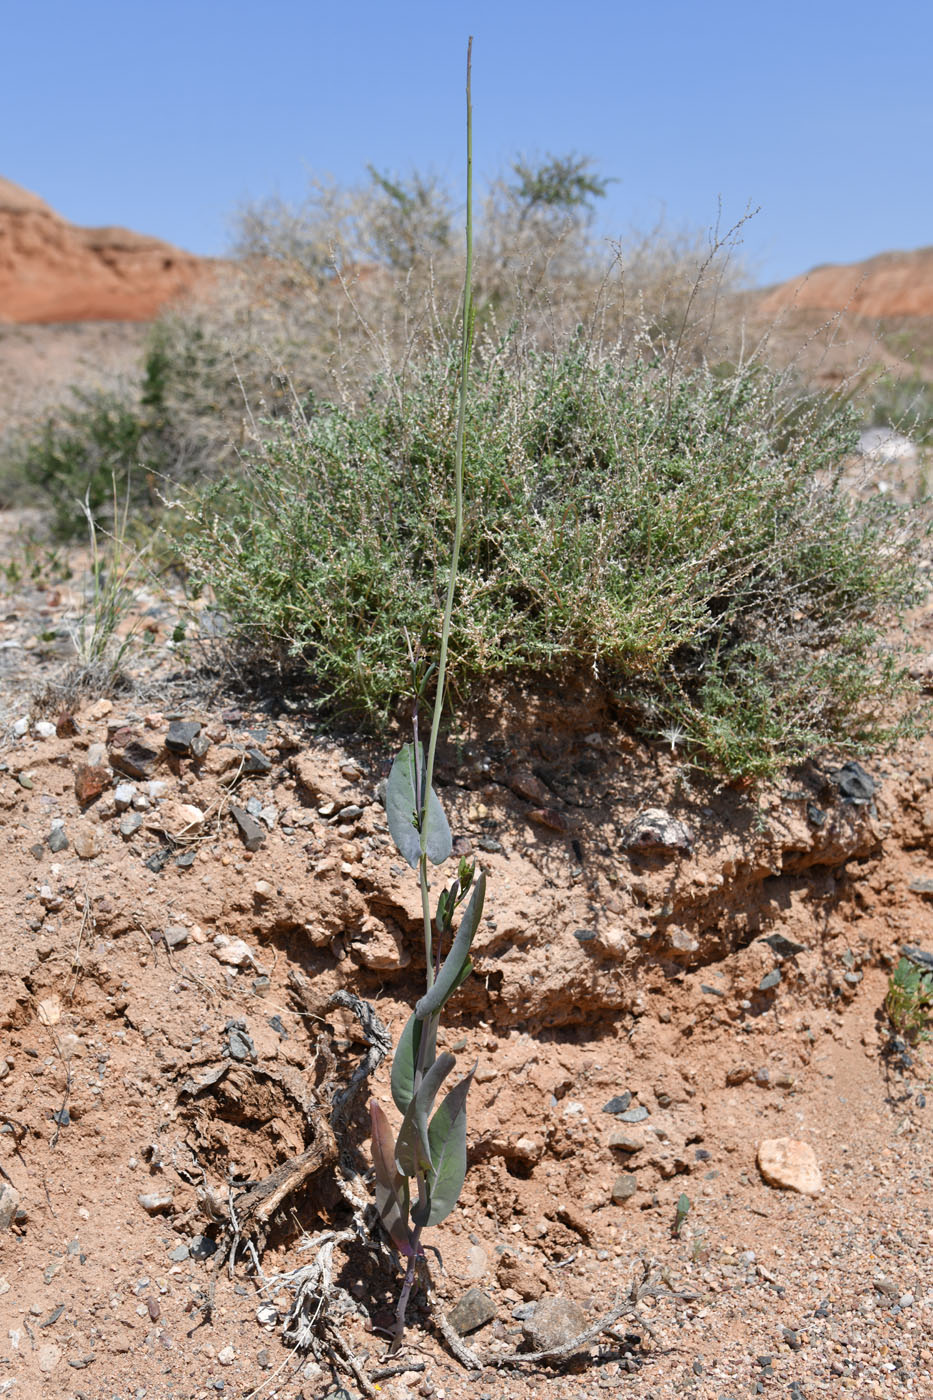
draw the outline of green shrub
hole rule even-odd
[[[161,511],[163,493],[174,483],[212,476],[230,458],[232,427],[226,420],[217,434],[217,415],[204,400],[209,357],[193,327],[183,336],[166,320],[151,331],[138,386],[108,392],[73,389],[69,400],[47,416],[33,432],[23,431],[3,443],[1,464],[4,495],[11,500],[33,502],[47,509],[52,534],[61,540],[80,537],[87,531],[86,506],[98,523],[112,528],[114,499],[129,507],[131,534]]]
[[[580,338],[560,355],[545,356],[503,344],[478,357],[465,428],[470,502],[451,650],[453,675],[460,692],[498,675],[584,672],[598,677],[650,732],[684,745],[730,775],[761,775],[830,743],[854,751],[886,737],[884,714],[905,680],[881,642],[883,623],[914,587],[905,514],[887,500],[855,501],[840,487],[840,469],[857,436],[850,410],[825,399],[787,397],[782,381],[760,369],[676,372],[660,363],[592,356]],[[435,576],[436,539],[450,536],[449,478],[453,443],[451,364],[435,361],[375,384],[363,410],[311,401],[304,414],[269,428],[268,440],[237,483],[206,493],[193,512],[188,559],[230,617],[235,634],[266,658],[303,665],[328,704],[382,720],[408,686],[408,667],[397,641],[406,626],[432,655],[443,580]]]
[[[134,404],[114,393],[75,391],[73,401],[45,420],[34,436],[22,437],[9,454],[5,475],[9,481],[21,481],[36,500],[49,508],[51,529],[58,538],[78,537],[88,529],[82,506],[85,500],[97,518],[112,499],[115,479],[124,493],[133,468],[140,466],[144,451],[145,425]],[[144,472],[137,471],[136,495],[145,490]]]

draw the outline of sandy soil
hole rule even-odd
[[[460,1206],[431,1238],[435,1320],[479,1288],[491,1319],[463,1340],[485,1363],[474,1373],[455,1360],[419,1297],[402,1357],[386,1362],[384,1333],[399,1286],[398,1268],[375,1230],[334,1253],[331,1352],[301,1353],[281,1333],[296,1292],[287,1276],[316,1257],[314,1242],[351,1219],[339,1187],[369,1199],[366,1093],[392,1109],[384,1060],[330,1147],[331,1106],[367,1050],[356,1016],[329,1001],[340,989],[365,999],[396,1037],[424,979],[415,884],[390,843],[379,795],[392,749],[326,735],[274,696],[262,707],[206,691],[171,641],[178,598],[144,599],[151,638],[136,694],[39,712],[29,694],[60,670],[81,588],[42,571],[4,594],[2,695],[0,1009],[0,1165],[11,1221],[0,1237],[0,1395],[111,1400],[379,1393],[393,1398],[595,1396],[606,1390],[648,1397],[933,1395],[930,1064],[892,1045],[880,1007],[902,943],[933,949],[931,743],[866,763],[864,779],[827,758],[757,796],[692,781],[676,753],[634,742],[596,696],[544,690],[503,695],[447,739],[437,780],[460,849],[475,852],[490,878],[473,977],[453,1004],[444,1045],[478,1072],[470,1100],[470,1169]],[[568,1362],[509,1364],[532,1306],[547,1296],[578,1304],[583,1325],[606,1313],[640,1283],[638,1311]],[[756,1158],[762,1141],[787,1138],[811,1148],[821,1177],[810,1194],[766,1184]],[[687,827],[687,841],[642,847],[632,825],[649,808]],[[270,1179],[293,1185],[262,1229],[250,1187]],[[195,752],[171,747],[173,716],[201,725]],[[254,813],[247,850],[232,809]]]

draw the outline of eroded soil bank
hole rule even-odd
[[[931,745],[926,741],[858,769],[827,759],[757,797],[692,781],[676,755],[632,741],[597,700],[554,692],[509,695],[447,740],[437,780],[461,852],[473,851],[489,874],[488,911],[475,945],[476,973],[452,1007],[444,1044],[478,1072],[471,1096],[470,1170],[460,1208],[434,1233],[437,1304],[447,1312],[471,1287],[482,1290],[491,1319],[467,1340],[491,1360],[522,1345],[522,1315],[543,1295],[563,1295],[597,1318],[651,1259],[660,1292],[640,1305],[656,1336],[638,1327],[568,1369],[464,1372],[416,1315],[405,1360],[422,1367],[379,1382],[381,1394],[498,1397],[625,1390],[643,1396],[933,1394],[930,1138],[923,1057],[892,1054],[881,1004],[902,944],[931,948]],[[146,697],[82,704],[70,718],[11,723],[0,759],[3,1074],[0,1160],[16,1212],[2,1239],[0,1382],[13,1396],[168,1397],[329,1394],[334,1378],[282,1341],[276,1319],[289,1301],[283,1289],[263,1293],[247,1256],[217,1269],[231,1198],[304,1154],[335,1084],[346,1083],[365,1048],[356,1018],[328,1002],[341,987],[368,1000],[396,1037],[423,980],[416,887],[389,840],[380,797],[389,751],[323,737],[297,715],[194,703],[181,680],[148,679]],[[342,1280],[358,1309],[345,1315],[342,1336],[366,1373],[378,1370],[396,1287],[384,1258],[361,1248],[342,1262]],[[301,1265],[301,1232],[341,1224],[341,1197],[319,1174],[287,1198],[265,1233],[264,1275]],[[761,1140],[787,1138],[812,1147],[823,1184],[814,1195],[767,1186],[755,1160]],[[367,1162],[362,1100],[341,1148]],[[370,1087],[388,1107],[388,1061]]]

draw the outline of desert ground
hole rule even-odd
[[[763,786],[700,777],[676,742],[636,738],[602,692],[584,683],[500,684],[442,734],[436,780],[459,854],[477,860],[489,882],[472,975],[452,1003],[440,1042],[475,1079],[469,1097],[467,1185],[453,1214],[430,1233],[402,1347],[388,1343],[403,1272],[374,1214],[368,1099],[390,1107],[388,1042],[395,1042],[425,984],[418,886],[388,836],[384,787],[403,729],[378,740],[322,723],[308,695],[240,680],[217,664],[215,620],[175,574],[134,578],[121,683],[100,694],[67,681],[88,604],[88,549],[48,541],[40,512],[13,504],[0,515],[0,1215],[0,1395],[27,1400],[357,1400],[525,1400],[621,1393],[641,1400],[933,1396],[933,1086],[929,1050],[894,1027],[885,1005],[897,964],[933,966],[933,740],[925,733],[857,761],[824,752]],[[65,250],[68,295],[87,284],[82,260],[110,246],[100,284],[107,298],[74,323],[52,296],[0,327],[1,429],[30,423],[71,384],[108,388],[136,372],[149,301],[128,321],[124,285],[138,259],[167,260],[164,246],[73,231],[52,241]],[[860,278],[832,268],[805,291],[771,292],[770,316],[790,302],[829,384],[880,341],[865,317],[889,318],[882,364],[897,369],[892,327],[924,340],[933,305],[917,301],[918,268],[879,260]],[[933,670],[933,608],[916,607],[908,631],[921,688]],[[825,301],[874,296],[847,332],[826,328]],[[34,245],[47,235],[50,212],[12,188]],[[171,279],[198,269],[168,260]]]

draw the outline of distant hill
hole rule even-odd
[[[68,223],[38,196],[0,177],[0,323],[36,324],[93,321],[144,321],[152,319],[162,307],[209,277],[214,264],[157,239],[116,227],[86,228]]]
[[[846,310],[853,315],[880,320],[933,316],[933,246],[906,252],[886,252],[859,263],[847,265],[823,265],[768,290],[761,295],[760,309],[767,316],[789,308],[833,312]]]

